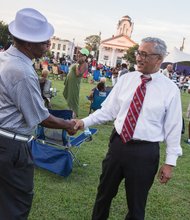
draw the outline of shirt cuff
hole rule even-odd
[[[88,118],[90,117],[85,117],[87,118],[83,118],[82,120],[84,123],[84,129],[91,126],[92,124],[90,119]]]
[[[177,161],[178,157],[177,155],[167,155],[166,158],[165,164],[172,165],[172,166],[176,166]]]

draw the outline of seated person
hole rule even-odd
[[[106,78],[102,77],[101,79],[100,77],[100,81],[95,88],[92,89],[90,95],[88,97],[89,100],[93,100],[94,91],[97,90],[101,92],[105,92],[106,91],[106,87],[105,82],[106,82]]]
[[[64,72],[61,68],[61,66],[56,63],[54,63],[52,67],[52,71],[54,79],[59,79],[63,80]]]
[[[96,111],[96,110],[101,108],[101,105],[104,100],[105,100],[108,95],[110,91],[111,90],[107,91],[105,83],[106,79],[107,78],[102,77],[100,80],[100,81],[95,88],[93,88],[89,96],[88,95],[88,99],[91,101],[90,112],[88,113],[91,113],[91,110]]]
[[[45,69],[42,70],[41,78],[39,79],[41,91],[42,96],[45,102],[45,106],[49,108],[51,108],[51,105],[50,100],[52,97],[52,82],[49,80],[48,79],[49,70]]]

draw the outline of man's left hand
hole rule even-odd
[[[171,179],[172,175],[173,166],[172,165],[164,164],[160,169],[158,173],[158,178],[161,184],[165,183],[165,184]]]

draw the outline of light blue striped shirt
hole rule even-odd
[[[32,61],[15,47],[11,46],[8,50],[0,53],[0,128],[8,130],[16,133],[29,135],[32,134],[37,125],[49,117],[49,113],[45,106],[42,98],[39,84],[38,77],[32,65],[33,65]]]

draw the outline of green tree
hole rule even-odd
[[[85,41],[84,39],[86,45],[86,49],[87,48],[91,51],[97,51],[100,43],[100,39],[101,40],[99,35],[91,35],[87,37],[86,37]]]
[[[50,58],[52,57],[52,53],[49,49],[46,53],[46,56]]]
[[[129,48],[126,52],[123,57],[123,59],[127,60],[129,62],[130,66],[134,66],[136,64],[135,51],[138,50],[139,45],[138,44],[134,45],[134,46]]]
[[[94,57],[98,59],[98,51],[101,39],[101,33],[98,35],[91,35],[85,38],[87,39],[83,40],[85,41],[85,47],[90,51],[94,51]]]
[[[8,29],[8,25],[6,24],[2,21],[0,21],[0,46],[1,44],[4,48],[8,43],[9,39],[10,38]]]

